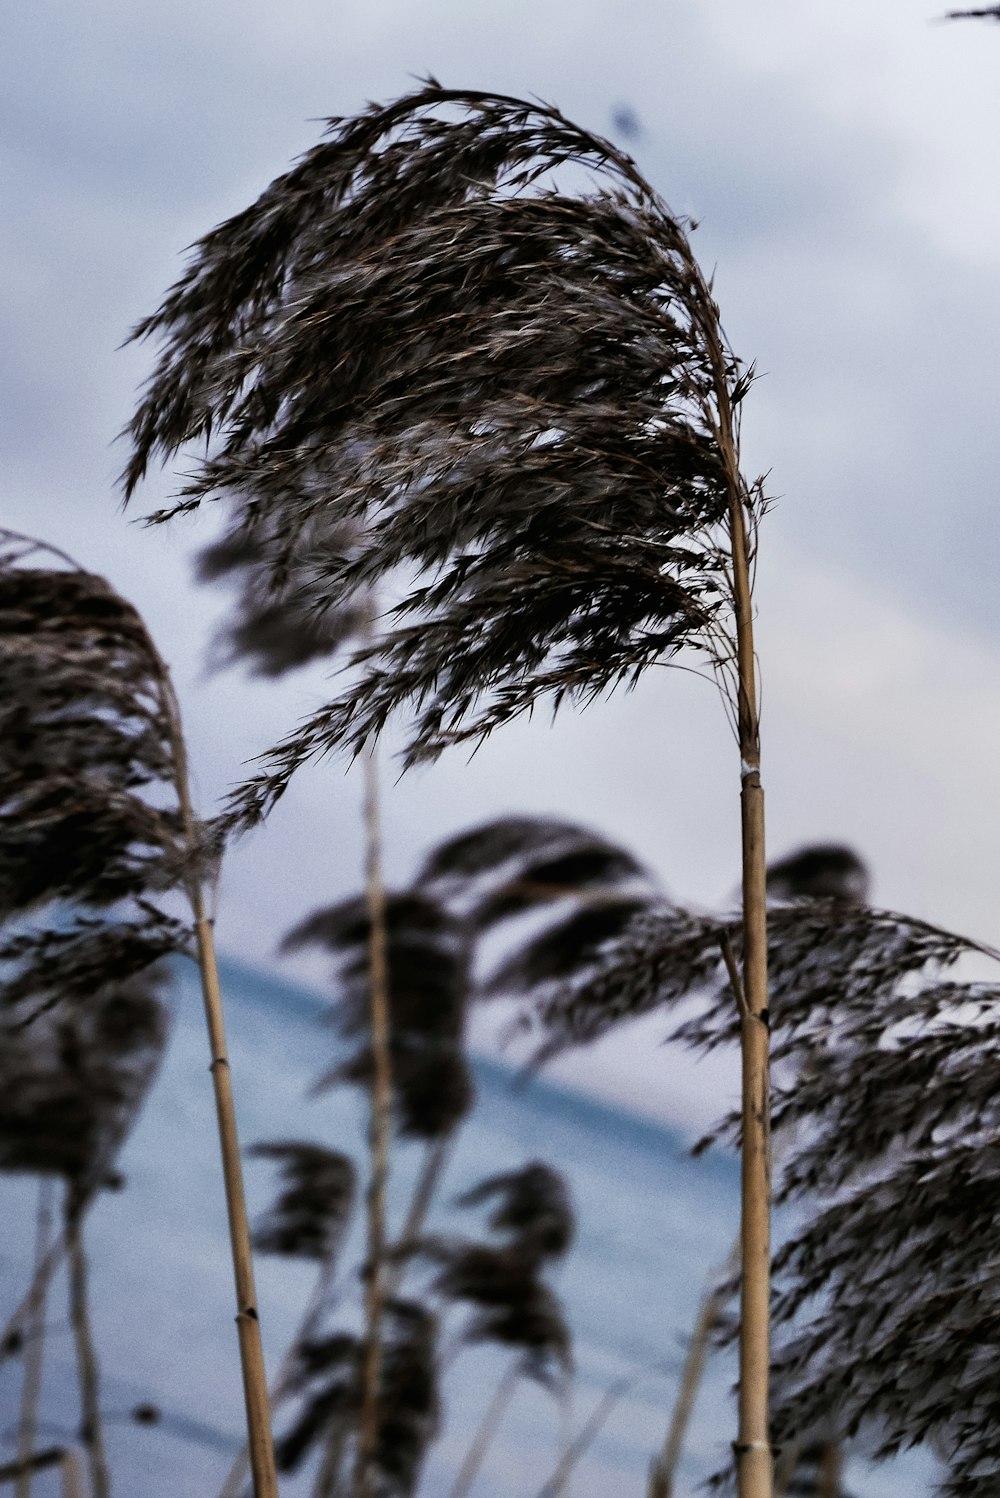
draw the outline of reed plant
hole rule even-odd
[[[472,1480],[488,1449],[490,1436],[521,1376],[549,1383],[568,1366],[569,1333],[557,1298],[541,1276],[544,1266],[565,1254],[573,1236],[573,1217],[565,1181],[540,1160],[484,1180],[458,1200],[461,1207],[487,1209],[487,1242],[427,1231],[426,1222],[451,1144],[474,1103],[474,1086],[465,1048],[466,1011],[473,989],[470,965],[471,928],[467,919],[422,888],[388,892],[385,907],[393,1131],[398,1140],[423,1146],[423,1160],[402,1222],[386,1253],[386,1327],[380,1362],[372,1478],[380,1492],[407,1498],[419,1485],[425,1454],[440,1426],[440,1372],[467,1343],[494,1343],[515,1353],[456,1480],[458,1492]],[[296,1412],[277,1444],[279,1468],[293,1473],[318,1452],[313,1498],[329,1498],[357,1479],[357,1451],[362,1439],[367,1336],[336,1329],[334,1296],[313,1296],[285,1361],[285,1371],[274,1401],[294,1400]],[[316,947],[330,959],[332,1008],[339,1039],[337,1061],[314,1083],[313,1094],[344,1084],[370,1090],[374,1065],[370,1017],[371,909],[364,894],[309,914],[285,939],[285,950]],[[283,1188],[254,1239],[261,1250],[315,1256],[332,1232],[339,1244],[349,1208],[347,1160],[320,1145],[276,1142],[254,1150],[280,1162]],[[445,1356],[438,1349],[438,1321],[448,1307],[461,1311],[464,1323]],[[341,1277],[335,1301],[344,1301],[349,1281]],[[409,1455],[392,1457],[398,1436]],[[232,1473],[226,1491],[238,1492],[238,1473]],[[361,1281],[371,1272],[366,1250]]]
[[[327,526],[321,517],[305,526],[297,538],[296,550],[277,575],[269,563],[267,541],[237,508],[224,535],[198,554],[198,572],[203,581],[227,581],[234,594],[230,615],[217,641],[223,660],[248,665],[254,674],[274,679],[316,660],[330,658],[347,645],[370,640],[376,603],[370,591],[362,590],[318,612],[311,602],[312,558],[320,542],[325,550],[350,548],[354,532],[352,524]],[[392,1087],[390,1052],[390,1005],[386,962],[385,897],[382,851],[381,803],[377,744],[373,740],[364,753],[363,813],[368,927],[370,1000],[368,1010],[372,1064],[368,1141],[369,1167],[366,1197],[369,1272],[366,1282],[366,1349],[363,1371],[362,1422],[365,1434],[358,1453],[358,1486],[364,1488],[373,1456],[378,1421],[377,1400],[382,1315],[391,1273],[387,1261],[386,1213],[391,1131]]]
[[[768,1412],[769,1116],[763,809],[751,594],[753,552],[764,496],[739,468],[739,413],[752,377],[726,343],[711,287],[695,261],[687,232],[624,153],[543,104],[441,87],[432,80],[406,98],[330,124],[328,136],[251,206],[201,239],[185,274],[134,336],[159,339],[161,355],[131,424],[125,491],[133,492],[153,458],[208,443],[178,501],[152,517],[160,521],[222,494],[232,499],[280,581],[289,574],[306,527],[356,527],[350,548],[316,548],[310,587],[317,611],[374,586],[392,605],[372,646],[357,653],[350,687],[280,743],[232,804],[233,821],[244,826],[264,817],[301,763],[340,744],[361,751],[397,710],[411,713],[406,761],[436,756],[448,743],[475,741],[542,700],[586,702],[691,648],[719,678],[738,742],[744,853],[743,969],[738,986],[744,1053],[743,1239],[740,1406],[737,1452],[742,1498],[764,1498],[771,1490]]]
[[[487,1178],[457,1199],[465,1209],[490,1204],[487,1229],[500,1240],[498,1246],[460,1240],[428,1243],[425,1251],[441,1265],[432,1287],[450,1303],[470,1305],[473,1312],[461,1336],[466,1343],[496,1343],[516,1353],[499,1382],[449,1491],[449,1498],[467,1498],[520,1379],[529,1378],[550,1388],[565,1401],[572,1372],[571,1335],[560,1302],[544,1278],[544,1271],[568,1252],[575,1233],[575,1216],[564,1176],[545,1162],[535,1160],[518,1169]]]
[[[161,958],[177,951],[196,957],[201,975],[237,1292],[237,1319],[256,1498],[274,1498],[276,1491],[260,1333],[213,932],[204,888],[219,854],[218,842],[193,811],[180,714],[170,675],[139,614],[108,583],[49,546],[7,531],[0,533],[0,826],[0,960],[5,1008],[33,1038],[69,1008],[86,1017],[110,984],[120,1004]],[[76,1299],[81,1366],[91,1369],[84,1315],[85,1268],[79,1246],[82,1215],[93,1187],[89,1174],[70,1194],[65,1235]],[[162,901],[178,887],[188,896],[194,927],[170,914]],[[107,1477],[91,1436],[92,1476],[96,1498],[107,1492]],[[62,1149],[87,1136],[70,1126]]]
[[[83,1221],[96,1195],[106,1185],[114,1158],[130,1130],[156,1070],[166,1038],[167,1014],[160,993],[165,975],[154,967],[121,981],[110,980],[47,1005],[44,1014],[33,1014],[28,970],[21,969],[19,998],[5,993],[0,1027],[3,1055],[0,1065],[0,1169],[42,1177],[38,1257],[44,1258],[51,1201],[46,1187],[58,1180],[63,1189],[61,1214],[69,1268],[69,1311],[74,1340],[81,1413],[80,1438],[87,1457],[93,1498],[108,1498],[111,1483],[104,1438],[99,1389],[99,1364],[91,1321]],[[36,1274],[32,1298],[32,1317],[25,1329],[25,1373],[18,1447],[20,1493],[29,1493],[41,1376],[46,1280]]]
[[[466,1345],[494,1344],[513,1354],[451,1488],[457,1498],[471,1487],[518,1379],[526,1376],[556,1387],[569,1370],[570,1335],[559,1301],[541,1275],[545,1265],[568,1249],[573,1225],[564,1181],[552,1168],[533,1161],[521,1170],[482,1183],[461,1204],[471,1206],[503,1191],[519,1198],[509,1213],[498,1207],[489,1223],[494,1242],[429,1233],[404,1250],[407,1269],[421,1263],[433,1267],[433,1275],[418,1293],[394,1294],[386,1300],[388,1333],[382,1351],[373,1477],[386,1498],[411,1498],[419,1485],[426,1454],[441,1424],[439,1321],[449,1307],[468,1312],[447,1362]],[[311,1336],[298,1338],[292,1350],[289,1392],[298,1405],[295,1417],[276,1445],[280,1469],[293,1473],[318,1449],[320,1459],[313,1486],[314,1498],[329,1498],[342,1490],[361,1436],[364,1338],[316,1325]]]
[[[274,1414],[292,1391],[299,1349],[316,1337],[335,1294],[335,1276],[345,1233],[349,1226],[356,1193],[356,1172],[352,1160],[342,1152],[311,1141],[281,1140],[254,1144],[249,1152],[254,1156],[278,1163],[281,1186],[273,1205],[254,1230],[253,1245],[257,1252],[316,1263],[317,1279],[291,1343],[271,1387],[270,1402]],[[249,1451],[245,1445],[232,1463],[220,1493],[220,1498],[238,1498],[245,1480]]]
[[[365,895],[315,911],[286,936],[285,950],[317,945],[332,958],[338,1029],[351,1050],[316,1083],[318,1090],[344,1081],[362,1087],[373,1098],[371,1119],[379,1125],[370,1129],[371,1177],[381,1176],[377,1201],[378,1222],[373,1222],[373,1191],[370,1184],[365,1272],[365,1334],[361,1361],[358,1439],[352,1443],[338,1424],[329,1429],[323,1468],[331,1481],[345,1449],[354,1446],[356,1491],[375,1478],[384,1413],[379,1411],[382,1309],[397,1298],[409,1248],[418,1238],[455,1130],[470,1108],[474,1092],[464,1049],[465,1011],[468,987],[467,943],[460,925],[444,909],[412,892],[385,894],[373,902],[371,854]],[[385,1169],[392,1128],[403,1138],[425,1143],[425,1161],[398,1244],[390,1246],[385,1227]],[[385,996],[385,1015],[380,1027],[372,1023],[377,989]],[[377,1297],[371,1290],[377,1275]]]
[[[995,980],[961,977],[959,964],[1000,960],[990,946],[868,902],[868,871],[852,849],[819,844],[780,860],[769,868],[769,940],[776,1088],[773,1126],[779,1143],[778,1200],[802,1208],[776,1255],[775,1439],[787,1454],[823,1453],[814,1474],[787,1464],[781,1481],[824,1482],[834,1492],[842,1446],[863,1435],[876,1460],[924,1444],[946,1463],[940,1490],[950,1498],[988,1498],[1000,1463],[996,1416],[998,1299],[988,1245],[997,1159],[996,1071],[1000,991]],[[512,999],[536,1063],[599,1038],[643,1015],[670,1011],[694,993],[703,997],[699,1012],[675,1022],[670,1034],[701,1051],[740,1042],[731,986],[743,928],[737,913],[694,912],[675,903],[627,852],[599,836],[550,819],[510,818],[463,834],[429,856],[423,870],[442,891],[460,866],[472,871],[475,897],[462,905],[484,936],[497,933],[510,915],[533,911],[537,919],[482,977],[482,995]],[[739,1138],[743,1117],[736,1112],[705,1141]],[[652,1482],[673,1480],[673,1456]]]

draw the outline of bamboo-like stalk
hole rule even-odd
[[[44,1355],[44,1313],[48,1280],[38,1272],[47,1255],[51,1230],[54,1183],[50,1177],[42,1177],[39,1183],[33,1277],[25,1328],[24,1367],[18,1427],[17,1457],[21,1465],[15,1488],[15,1498],[30,1498],[33,1470],[29,1460],[34,1448]]]
[[[496,1389],[449,1492],[448,1498],[465,1498],[471,1488],[512,1397],[520,1374],[520,1363],[514,1362],[508,1366]]]
[[[250,1236],[212,921],[207,913],[200,869],[192,866],[185,882],[194,920],[198,962],[211,1058],[210,1064],[216,1108],[237,1303],[236,1318],[243,1382],[254,1498],[278,1498],[269,1401],[257,1303]],[[160,666],[163,701],[168,720],[183,833],[190,854],[194,857],[197,845],[186,749],[181,729],[180,714],[168,668],[150,641],[150,646]]]
[[[270,1420],[270,1413],[242,1171],[212,925],[204,909],[200,886],[193,900],[199,965],[211,1054],[211,1069],[218,1123],[237,1302],[236,1319],[242,1369],[254,1498],[277,1498],[277,1483]]]
[[[392,1107],[390,1046],[391,1030],[386,922],[386,896],[383,876],[377,750],[373,742],[365,756],[364,819],[366,849],[366,891],[369,925],[369,988],[372,1064],[373,1068],[369,1128],[370,1174],[367,1195],[367,1239],[365,1273],[365,1330],[361,1370],[361,1407],[354,1477],[355,1498],[370,1498],[372,1491],[372,1468],[378,1439],[381,1356],[381,1324],[385,1299],[386,1199]]]
[[[742,1090],[741,1243],[739,1428],[736,1449],[739,1498],[771,1498],[773,1463],[769,1432],[770,1297],[770,1214],[771,1210],[769,1032],[766,927],[766,883],[764,798],[761,780],[749,576],[742,504],[737,500],[733,503],[734,575],[736,583],[740,686],[741,818],[743,865],[743,1003],[741,1015]]]
[[[88,1268],[82,1236],[82,1221],[84,1206],[71,1187],[67,1187],[65,1222],[69,1269],[69,1307],[75,1345],[81,1412],[81,1438],[88,1460],[91,1498],[110,1498],[110,1477],[104,1445],[99,1386],[99,1370],[89,1312],[88,1287]]]
[[[739,467],[738,434],[717,307],[694,259],[687,255],[696,305],[701,309],[700,324],[713,373],[714,397],[713,427],[726,474],[736,641],[737,696],[736,715],[741,768],[741,799],[743,970],[736,987],[741,1016],[742,1100],[740,1328],[739,1349],[738,1435],[735,1446],[738,1498],[772,1498],[773,1458],[769,1436],[770,1294],[770,1227],[771,1205],[769,1040],[765,830],[754,643],[748,492]]]
[[[299,1346],[311,1336],[327,1303],[335,1270],[335,1256],[331,1257],[321,1263],[317,1278],[298,1327],[269,1390],[269,1401],[273,1411],[286,1399],[291,1386],[291,1376],[295,1366],[295,1355]],[[245,1442],[234,1459],[217,1498],[238,1498],[249,1464],[249,1446]]]

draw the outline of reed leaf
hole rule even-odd
[[[575,1232],[575,1220],[568,1186],[560,1172],[543,1162],[533,1161],[519,1169],[488,1177],[460,1197],[458,1205],[469,1208],[490,1204],[489,1230],[500,1238],[499,1245],[463,1240],[431,1239],[423,1246],[426,1255],[440,1264],[432,1288],[447,1301],[463,1303],[474,1309],[462,1337],[468,1343],[494,1342],[519,1352],[519,1373],[548,1384],[566,1380],[572,1366],[570,1333],[559,1299],[541,1277],[546,1263],[567,1253]]]
[[[438,1428],[439,1413],[436,1371],[437,1322],[433,1315],[415,1302],[395,1299],[386,1302],[380,1363],[377,1436],[373,1459],[375,1492],[382,1498],[411,1498],[418,1484],[426,1452]],[[291,1428],[276,1444],[279,1470],[293,1473],[331,1433],[340,1437],[336,1445],[338,1463],[332,1478],[349,1471],[361,1411],[360,1384],[362,1345],[354,1336],[339,1333],[301,1345],[295,1382],[302,1395],[301,1408]]]
[[[403,100],[329,125],[328,138],[243,212],[199,241],[189,269],[135,336],[160,341],[162,354],[132,423],[125,486],[131,494],[151,461],[207,439],[178,510],[227,495],[279,579],[297,564],[304,528],[319,528],[308,551],[317,611],[373,585],[393,597],[401,571],[415,578],[368,651],[359,652],[360,682],[288,740],[240,800],[241,816],[263,814],[299,762],[343,739],[358,748],[400,707],[416,709],[409,757],[427,757],[455,738],[477,738],[544,697],[585,701],[691,643],[728,662],[733,650],[718,643],[729,596],[724,545],[729,492],[715,434],[718,373],[704,335],[715,310],[691,256],[685,231],[623,153],[544,106],[428,84]],[[727,354],[731,395],[740,379],[737,362]]]
[[[617,896],[640,892],[648,896],[656,885],[650,873],[626,850],[590,830],[547,817],[504,817],[470,830],[437,846],[422,864],[414,884],[461,914],[479,937],[497,923],[569,899],[580,902],[589,894],[610,904]]]
[[[318,1261],[327,1269],[334,1261],[350,1222],[356,1195],[356,1170],[350,1158],[341,1152],[311,1142],[277,1141],[254,1144],[249,1151],[252,1155],[278,1162],[281,1175],[281,1189],[273,1204],[254,1232],[254,1246],[261,1252]]]
[[[448,1302],[464,1304],[473,1310],[462,1335],[466,1344],[495,1343],[519,1353],[521,1373],[549,1386],[567,1376],[572,1364],[570,1334],[558,1296],[539,1278],[538,1265],[513,1245],[496,1246],[459,1240],[452,1242],[432,1242],[425,1245],[425,1253],[442,1261],[432,1289]]]
[[[146,967],[141,973],[91,989],[84,1002],[54,1003],[28,1024],[20,1023],[19,1005],[9,1003],[6,991],[0,984],[0,1164],[1,1170],[59,1176],[71,1185],[74,1196],[84,1201],[101,1185],[155,1074],[166,1041],[168,1022],[162,992],[168,976],[162,968]]]
[[[403,1137],[430,1140],[447,1136],[468,1112],[474,1096],[472,1077],[464,1053],[465,1012],[469,993],[469,954],[465,929],[442,905],[413,890],[388,895],[385,910],[390,1021],[390,1048],[393,1105],[397,1129]],[[369,1087],[372,1075],[369,1017],[370,918],[367,901],[361,897],[314,912],[286,936],[285,950],[316,944],[333,956],[337,1022],[340,1034],[353,1045],[351,1055],[319,1078],[320,1089],[344,1080]]]
[[[533,1161],[517,1170],[498,1174],[485,1179],[457,1199],[460,1206],[469,1207],[492,1204],[488,1221],[490,1231],[506,1236],[514,1247],[532,1263],[563,1256],[570,1249],[575,1229],[575,1218],[565,1178],[545,1162]]]
[[[372,626],[372,603],[364,589],[325,603],[321,610],[316,607],[317,567],[311,557],[351,552],[352,526],[342,525],[331,532],[314,521],[297,538],[295,553],[283,569],[272,568],[267,557],[276,550],[275,537],[260,534],[252,511],[249,516],[236,518],[222,538],[198,554],[198,576],[204,582],[227,582],[235,593],[233,607],[218,642],[226,663],[245,662],[255,674],[274,679],[316,660],[327,659],[367,634]]]

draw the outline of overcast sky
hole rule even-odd
[[[701,221],[694,248],[710,268],[733,346],[764,373],[744,411],[745,462],[779,498],[762,531],[758,597],[770,853],[817,839],[847,839],[873,863],[878,900],[994,941],[999,938],[1000,528],[997,523],[1000,201],[995,160],[1000,93],[1000,25],[934,23],[935,5],[904,0],[509,0],[502,6],[444,0],[289,0],[250,7],[231,1],[39,0],[6,10],[0,77],[0,306],[0,516],[60,544],[108,575],[143,609],[179,678],[204,811],[240,773],[240,765],[323,698],[323,672],[305,672],[278,689],[204,671],[205,649],[225,599],[192,589],[187,556],[211,531],[201,521],[149,532],[133,521],[170,491],[170,474],[153,479],[124,518],[114,488],[124,450],[113,445],[150,363],[150,351],[118,346],[181,270],[184,246],[245,204],[319,136],[322,118],[396,95],[429,70],[446,84],[541,95],[587,126],[620,137],[623,110],[639,128],[626,143],[671,206]],[[404,880],[428,843],[473,821],[506,811],[554,812],[586,822],[639,850],[680,898],[709,904],[731,896],[738,867],[738,758],[712,689],[677,673],[654,671],[636,692],[549,727],[542,720],[501,733],[468,766],[460,752],[388,789],[386,823],[390,875]],[[271,964],[278,936],[307,909],[357,887],[361,861],[356,777],[333,765],[302,775],[267,827],[230,856],[220,910],[220,943],[246,960]],[[644,1109],[701,1123],[707,1079],[649,1046],[660,1025],[567,1064],[566,1075]]]

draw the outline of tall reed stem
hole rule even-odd
[[[237,1302],[236,1320],[242,1370],[254,1498],[277,1498],[277,1483],[270,1420],[270,1405],[266,1379],[245,1196],[212,925],[205,911],[200,886],[192,899],[204,1004],[211,1054],[211,1069],[217,1116]]]
[[[63,1454],[60,1471],[61,1481],[61,1498],[84,1498],[83,1482],[79,1463],[75,1450],[67,1449]]]
[[[521,1371],[520,1363],[516,1361],[509,1365],[497,1386],[474,1438],[468,1450],[447,1498],[465,1498],[471,1488],[512,1397]]]
[[[68,1254],[70,1318],[74,1337],[81,1410],[81,1439],[88,1458],[91,1498],[110,1498],[110,1476],[104,1447],[99,1385],[99,1370],[89,1312],[88,1269],[82,1236],[83,1205],[72,1188],[68,1186],[65,1213],[65,1228]]]
[[[725,1299],[725,1288],[716,1283],[703,1294],[696,1321],[689,1340],[679,1388],[662,1451],[652,1464],[648,1489],[648,1498],[673,1498],[675,1478],[696,1396],[702,1380],[712,1331],[716,1325]],[[733,1260],[739,1255],[738,1243],[734,1249]]]
[[[619,1380],[605,1391],[578,1433],[563,1455],[555,1471],[543,1484],[536,1493],[535,1498],[558,1498],[575,1467],[590,1447],[616,1406],[635,1381],[633,1375]]]
[[[273,1411],[285,1400],[292,1386],[292,1377],[296,1364],[296,1354],[300,1346],[312,1336],[323,1313],[330,1295],[336,1264],[333,1256],[321,1263],[316,1281],[295,1334],[270,1387],[269,1400]],[[249,1447],[245,1442],[234,1459],[217,1498],[238,1498],[247,1470],[249,1459]]]
[[[817,1498],[840,1498],[843,1451],[840,1441],[831,1440],[824,1443],[821,1456],[817,1488]]]
[[[428,1145],[403,1226],[395,1246],[398,1255],[389,1268],[385,1278],[385,1297],[390,1300],[396,1293],[405,1274],[408,1263],[407,1255],[418,1241],[428,1212],[450,1153],[452,1141],[449,1136],[434,1141]]]
[[[210,1068],[213,1081],[237,1302],[237,1326],[243,1382],[254,1498],[277,1498],[277,1484],[268,1395],[244,1187],[212,922],[206,910],[201,871],[197,866],[198,841],[191,797],[186,748],[181,730],[180,713],[167,666],[149,642],[160,665],[164,705],[168,717],[178,798],[186,845],[193,862],[185,884],[194,919],[203,1001],[211,1055]]]
[[[748,560],[742,502],[735,497],[732,508],[739,653],[742,860],[743,866],[743,1002],[741,1014],[742,1088],[741,1239],[739,1427],[736,1449],[739,1498],[771,1498],[773,1469],[769,1432],[770,1297],[770,1104],[764,798],[761,778]]]
[[[47,1256],[51,1231],[54,1182],[50,1177],[42,1177],[39,1183],[32,1285],[25,1322],[24,1369],[19,1416],[17,1454],[21,1466],[16,1481],[15,1498],[30,1498],[32,1479],[32,1467],[29,1460],[33,1451],[42,1378],[44,1350],[44,1316],[48,1279],[39,1272]]]
[[[403,1251],[417,1241],[450,1151],[450,1139],[435,1140],[428,1148],[396,1247],[401,1252],[399,1257],[386,1264],[383,1280],[382,1303],[392,1299],[397,1293],[409,1263]],[[333,1498],[345,1442],[345,1431],[342,1422],[337,1422],[328,1435],[313,1491],[313,1498]],[[227,1492],[220,1494],[220,1498],[236,1498]]]
[[[33,1299],[38,1294],[45,1295],[52,1278],[66,1254],[65,1234],[61,1230],[42,1259],[34,1268],[32,1280],[24,1297],[14,1310],[0,1333],[0,1365],[19,1352],[26,1323],[30,1316]]]
[[[338,1486],[338,1479],[347,1438],[347,1428],[343,1422],[338,1422],[329,1435],[323,1453],[312,1493],[312,1498],[336,1498]]]
[[[365,1335],[362,1355],[360,1424],[354,1475],[355,1498],[370,1498],[373,1489],[372,1470],[378,1437],[381,1360],[381,1324],[385,1299],[386,1201],[392,1105],[390,1044],[391,1032],[386,921],[386,899],[383,875],[377,751],[373,742],[365,756],[364,818],[366,849],[366,887],[369,927],[369,987],[372,1063],[373,1067],[369,1127],[370,1172],[367,1196],[367,1244],[365,1274]]]
[[[738,429],[729,384],[730,369],[723,344],[718,309],[693,257],[689,266],[713,373],[715,434],[724,465],[727,485],[736,645],[738,743],[741,759],[741,804],[743,963],[742,980],[735,983],[741,1016],[742,1100],[740,1330],[739,1351],[738,1435],[735,1447],[738,1498],[772,1498],[773,1458],[769,1437],[770,1287],[770,1230],[771,1200],[769,1039],[764,798],[760,769],[760,745],[754,645],[748,490],[739,468]]]
[[[558,1466],[558,1486],[555,1498],[571,1498],[572,1465],[571,1460],[574,1442],[574,1380],[567,1376],[563,1389],[559,1392],[560,1420],[560,1458]]]

